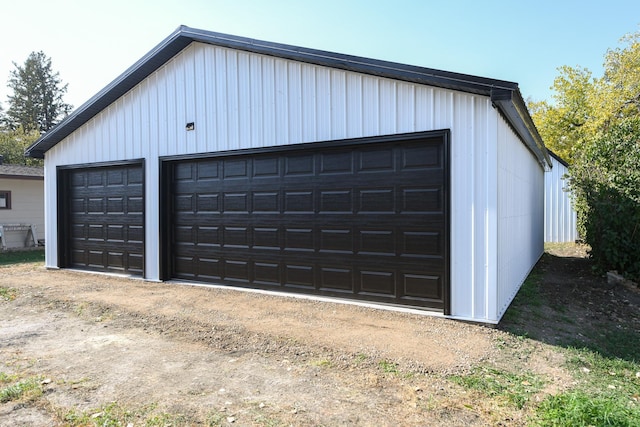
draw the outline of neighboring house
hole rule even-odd
[[[544,211],[544,170],[550,160],[515,83],[232,36],[182,26],[27,150],[29,156],[46,159],[47,232],[46,266],[131,274],[155,281],[186,280],[411,307],[458,319],[497,323],[543,251]]]
[[[551,160],[552,168],[545,173],[545,242],[574,242],[578,240],[577,223],[577,215],[572,203],[571,196],[566,178],[568,173],[568,164],[556,154],[549,150]]]
[[[35,166],[11,165],[2,164],[0,159],[0,226],[9,225],[22,225],[35,226],[36,239],[43,239],[45,234],[44,205],[44,168]],[[34,239],[29,235],[26,229],[7,228],[1,237],[2,241],[0,246],[8,249],[21,248],[29,245],[33,246]]]

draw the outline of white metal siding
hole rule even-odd
[[[545,242],[573,242],[578,239],[577,226],[577,214],[573,207],[570,194],[565,176],[567,175],[568,171],[567,167],[561,163],[553,156],[551,156],[552,164],[552,169],[545,172],[545,238]]]
[[[36,226],[36,237],[41,240],[45,236],[44,213],[44,184],[42,180],[26,179],[12,179],[0,178],[0,190],[5,191],[11,191],[11,209],[4,209],[0,210],[0,224],[32,224]],[[20,232],[16,231],[7,233],[3,238],[8,248],[24,247],[26,232]]]
[[[61,165],[145,158],[146,182],[146,278],[159,278],[158,265],[158,160],[159,156],[209,152],[411,132],[445,129],[451,129],[451,265],[452,311],[454,317],[483,320],[495,317],[496,243],[496,179],[498,114],[487,97],[436,88],[197,43],[193,43],[133,89],[46,153],[47,198],[55,202],[55,167]],[[56,243],[56,209],[48,209],[48,241]],[[47,244],[47,265],[56,266],[57,247]],[[186,122],[195,122],[195,131],[185,131]]]
[[[517,138],[502,118],[499,125],[498,142],[498,243],[497,311],[493,320],[498,321],[514,297],[522,284],[544,251],[544,170],[535,158]]]

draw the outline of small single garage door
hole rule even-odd
[[[376,140],[307,144],[302,147],[221,154],[214,157],[166,161],[164,165],[165,201],[167,206],[165,225],[170,235],[165,238],[166,277],[375,301],[448,311],[449,276],[448,221],[448,133],[441,132],[436,135],[420,135],[397,140]]]
[[[60,169],[58,181],[59,207],[59,229],[60,267],[75,268],[98,271],[143,275],[144,228],[143,165],[139,163],[82,168]]]

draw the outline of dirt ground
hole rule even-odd
[[[435,317],[340,304],[215,288],[153,282],[69,271],[48,271],[37,263],[0,267],[0,285],[17,291],[14,301],[0,301],[0,373],[44,377],[44,396],[36,402],[0,402],[0,426],[64,426],[64,416],[72,410],[93,414],[113,402],[124,407],[178,415],[184,425],[363,425],[367,426],[428,425],[524,425],[527,411],[498,409],[451,381],[450,377],[482,364],[532,371],[549,379],[544,393],[552,393],[570,386],[571,379],[562,366],[563,356],[554,346],[568,337],[579,337],[581,324],[569,328],[554,316],[545,316],[534,326],[541,339],[523,339],[508,332],[529,321],[522,316],[493,328]],[[550,300],[568,306],[568,313],[587,322],[610,321],[623,317],[640,330],[638,315],[640,294],[626,286],[608,287],[605,280],[591,275],[582,249],[562,247],[543,257],[538,268],[543,276],[543,292]],[[592,289],[587,299],[580,299],[577,287]],[[616,302],[594,306],[592,298]]]

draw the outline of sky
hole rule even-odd
[[[107,85],[181,25],[269,41],[509,81],[518,83],[523,97],[539,101],[552,99],[550,87],[561,65],[586,67],[600,77],[606,49],[623,46],[619,40],[623,36],[640,30],[640,0],[371,0],[172,0],[0,0],[0,104],[6,111],[8,90],[6,83],[15,63],[22,65],[32,51],[42,51],[52,59],[52,67],[69,87],[64,101],[78,107]]]

